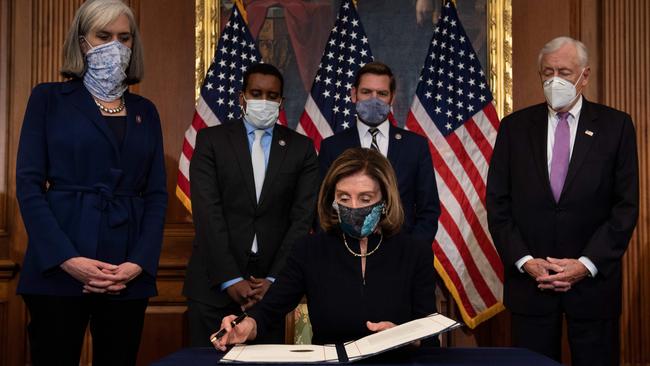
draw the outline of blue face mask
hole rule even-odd
[[[127,86],[124,82],[127,76],[125,72],[129,65],[131,53],[131,49],[120,42],[114,41],[94,47],[86,41],[92,48],[86,54],[86,60],[87,68],[83,78],[84,84],[91,94],[100,100],[108,102],[115,100],[121,97],[127,88]]]
[[[372,98],[364,100],[358,100],[356,103],[356,109],[359,119],[367,125],[373,127],[377,126],[387,119],[390,109],[390,105],[378,98]]]
[[[385,203],[381,201],[369,206],[360,208],[352,208],[341,205],[334,201],[332,206],[338,214],[341,229],[345,234],[358,239],[365,238],[374,232],[385,210]]]

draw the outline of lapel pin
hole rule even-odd
[[[136,123],[140,124],[142,121],[142,119],[140,115],[136,115]]]
[[[285,141],[281,139],[281,140],[278,141],[279,145],[282,146],[286,146],[286,142]]]
[[[402,135],[399,133],[398,132],[395,136],[395,139],[400,140],[402,139]]]
[[[591,137],[591,136],[595,135],[593,134],[595,133],[589,130],[585,130],[585,134]]]

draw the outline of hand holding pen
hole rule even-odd
[[[232,315],[223,318],[220,330],[210,336],[210,340],[214,347],[222,351],[225,351],[227,345],[243,343],[249,340],[255,339],[257,326],[256,321],[252,318],[248,317],[245,312],[238,316]]]

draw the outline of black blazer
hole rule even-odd
[[[621,310],[621,258],[626,249],[638,217],[638,173],[635,131],[630,115],[583,99],[583,103],[566,181],[558,203],[554,199],[550,187],[547,163],[547,140],[548,112],[546,104],[539,104],[515,113],[503,119],[497,138],[488,176],[487,191],[487,205],[489,228],[503,263],[505,272],[504,302],[514,312],[528,314],[544,314],[562,310],[574,317],[603,318],[618,316]],[[528,274],[519,272],[514,263],[525,255],[542,258],[549,256],[559,258],[571,258],[588,257],[599,270],[595,278],[585,278],[564,294],[538,290],[535,281]]]
[[[259,275],[277,277],[289,252],[290,245],[298,238],[308,233],[313,218],[319,181],[317,159],[311,140],[279,124],[274,127],[268,164],[259,204],[256,199],[251,158],[245,127],[242,121],[233,121],[226,124],[200,130],[197,136],[196,145],[190,167],[190,177],[193,218],[196,232],[193,251],[188,267],[183,293],[191,299],[218,306],[224,306],[230,302],[230,297],[219,287],[226,281],[245,275],[253,237],[257,234]]]
[[[401,200],[405,215],[405,224],[403,230],[415,238],[432,244],[437,230],[440,213],[439,201],[435,177],[430,153],[427,140],[423,137],[412,132],[391,125],[389,131],[389,142],[387,157],[396,173]],[[319,157],[321,179],[324,178],[333,161],[344,151],[349,148],[361,146],[358,129],[354,127],[338,133],[322,141]]]
[[[433,253],[430,244],[412,239],[409,235],[401,234],[385,238],[376,252],[367,257],[365,281],[362,276],[360,258],[352,255],[345,247],[340,234],[319,233],[305,238],[295,244],[284,269],[263,300],[254,306],[249,313],[258,323],[258,336],[283,323],[284,316],[296,307],[302,297],[306,296],[310,319],[313,331],[313,344],[340,343],[357,339],[370,334],[365,322],[391,321],[396,324],[401,324],[436,312],[435,289],[435,270],[433,264]],[[369,237],[368,250],[374,249],[379,241],[379,236],[374,234]],[[347,238],[350,248],[359,253],[358,240]]]

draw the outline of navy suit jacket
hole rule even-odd
[[[41,84],[35,87],[29,100],[21,132],[16,167],[16,184],[17,196],[28,237],[28,244],[17,293],[74,296],[82,296],[82,284],[58,267],[69,258],[80,256],[92,258],[118,265],[127,261],[140,265],[143,270],[116,298],[142,298],[156,295],[155,278],[159,259],[167,198],[162,135],[159,117],[154,105],[145,98],[127,92],[124,96],[127,110],[126,134],[121,146],[81,81],[73,81]]]
[[[437,188],[432,162],[427,140],[423,137],[412,132],[391,125],[389,131],[389,141],[387,157],[396,173],[400,195],[405,215],[405,224],[403,231],[410,234],[415,238],[431,244],[435,238],[440,210]],[[324,178],[333,161],[346,149],[361,146],[358,130],[354,127],[331,136],[322,141],[319,156],[321,179]]]
[[[573,149],[567,175],[559,202],[555,202],[550,186],[548,169],[547,148],[548,110],[546,104],[539,104],[511,114],[502,120],[490,165],[487,183],[487,209],[489,229],[504,266],[504,302],[511,311],[521,314],[542,315],[563,311],[575,318],[615,318],[621,313],[622,279],[622,266],[621,261],[637,221],[639,200],[638,164],[634,126],[629,115],[605,106],[583,100]],[[521,273],[514,263],[526,255],[538,258],[571,258],[588,257],[598,269],[597,276],[585,278],[573,285],[569,292],[539,291],[536,281],[526,273]]]

